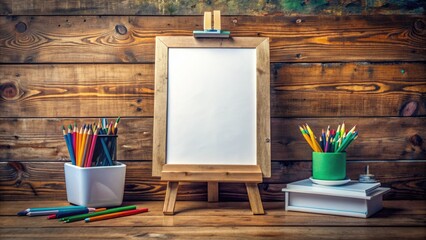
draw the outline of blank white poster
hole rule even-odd
[[[221,164],[256,165],[256,49],[193,48],[169,48],[168,77],[167,128],[166,163],[171,164]]]

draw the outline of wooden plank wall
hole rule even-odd
[[[311,176],[310,150],[297,129],[297,125],[306,122],[318,131],[330,124],[336,126],[343,121],[348,125],[358,125],[360,137],[348,150],[348,175],[355,180],[367,164],[383,185],[392,188],[386,199],[425,199],[426,179],[426,117],[426,21],[423,1],[352,1],[347,1],[342,5],[328,1],[308,1],[302,6],[299,1],[270,1],[266,3],[245,1],[182,1],[127,1],[119,3],[103,0],[82,1],[0,0],[0,200],[55,200],[66,199],[63,164],[69,160],[59,126],[65,124],[87,122],[100,117],[122,117],[119,140],[118,158],[128,165],[124,200],[164,200],[165,184],[151,176],[154,67],[154,36],[179,35],[191,35],[192,30],[202,28],[202,10],[221,9],[225,15],[222,20],[224,29],[229,29],[234,36],[262,36],[270,38],[271,70],[272,177],[260,185],[262,198],[268,201],[281,201],[285,198],[280,190],[286,183]],[[180,189],[179,200],[206,200],[206,183],[186,183]],[[246,200],[245,187],[240,184],[220,184],[220,200]]]

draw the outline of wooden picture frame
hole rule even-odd
[[[169,37],[156,37],[155,86],[153,143],[153,163],[152,172],[153,176],[161,177],[161,180],[169,181],[164,209],[164,214],[173,214],[177,190],[179,181],[198,181],[209,182],[209,200],[217,198],[217,182],[242,182],[246,183],[253,214],[263,214],[263,208],[260,201],[260,196],[256,184],[262,182],[262,177],[271,177],[270,124],[270,73],[269,50],[269,39],[262,37],[238,37],[226,39],[197,39],[188,36],[178,37]],[[191,49],[196,48],[213,49],[255,49],[255,77],[256,93],[255,100],[256,112],[255,116],[256,128],[255,138],[256,142],[256,164],[251,165],[227,164],[167,164],[167,137],[168,95],[169,63],[169,51],[174,48]]]

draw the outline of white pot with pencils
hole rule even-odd
[[[120,118],[118,118],[115,123],[107,124],[106,119],[100,120],[98,124],[85,124],[79,130],[76,124],[73,130],[70,125],[67,133],[63,129],[64,137],[70,155],[71,163],[65,163],[64,167],[67,196],[68,202],[78,205],[89,207],[111,207],[121,205],[123,199],[126,169],[126,165],[116,161],[117,151],[117,139],[118,125]]]

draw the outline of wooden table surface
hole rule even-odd
[[[79,222],[69,223],[62,223],[55,220],[48,220],[44,217],[18,217],[16,213],[29,207],[59,206],[68,204],[64,201],[0,201],[0,239],[121,239],[256,239],[418,239],[426,239],[426,201],[384,201],[384,210],[367,219],[295,212],[284,212],[284,202],[264,202],[266,215],[251,215],[248,202],[223,202],[215,203],[178,201],[176,205],[176,214],[172,216],[162,216],[162,202],[127,202],[122,205],[135,205],[139,208],[145,207],[149,208],[149,212],[133,216],[90,223]]]

